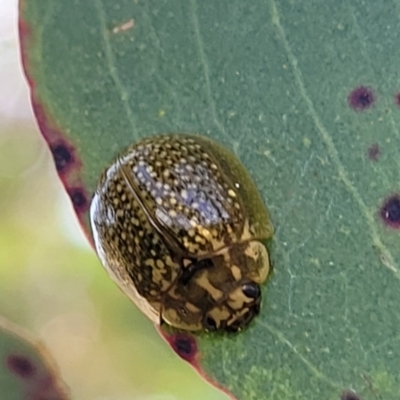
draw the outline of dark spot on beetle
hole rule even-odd
[[[63,172],[73,161],[73,156],[71,151],[67,146],[62,143],[54,145],[50,147],[56,167],[57,171],[59,172]]]
[[[207,315],[203,320],[203,325],[205,329],[212,332],[217,330],[217,326],[216,322],[212,317]]]
[[[342,393],[341,398],[340,400],[361,400],[361,397],[357,395],[357,394],[352,391],[346,391]]]
[[[399,92],[395,94],[394,99],[395,100],[395,104],[400,107],[400,92]]]
[[[380,212],[381,217],[386,224],[396,229],[400,229],[400,195],[396,194],[385,200]]]
[[[36,368],[29,358],[25,356],[21,355],[12,355],[8,355],[6,363],[9,369],[16,375],[22,378],[31,378],[36,372]]]
[[[197,346],[195,341],[193,337],[186,334],[175,334],[170,340],[171,345],[174,350],[180,357],[189,362],[193,360],[197,351]]]
[[[86,211],[88,203],[87,198],[84,192],[81,188],[75,188],[67,190],[74,207],[76,211]]]
[[[214,265],[211,259],[203,259],[199,261],[195,260],[185,268],[179,278],[179,283],[180,283],[185,286],[191,281],[195,274],[205,269],[208,269],[213,267]]]
[[[375,101],[375,97],[371,89],[367,87],[361,86],[352,91],[348,97],[349,104],[354,110],[358,111],[362,111],[370,108]]]
[[[381,153],[380,148],[378,144],[374,144],[369,147],[367,152],[369,160],[376,161],[380,158]]]

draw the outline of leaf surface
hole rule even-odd
[[[41,344],[31,339],[19,328],[15,326],[0,316],[0,379],[1,397],[8,400],[33,400],[37,399],[50,400],[65,400],[69,399],[64,383],[59,378],[57,369],[47,352]]]
[[[396,96],[400,88],[398,38],[400,7],[396,1],[268,1],[131,1],[91,0],[83,1],[26,0],[21,3],[21,39],[25,68],[31,84],[33,102],[39,125],[55,156],[56,166],[84,225],[88,228],[87,209],[99,175],[119,149],[140,138],[164,132],[194,132],[209,135],[234,151],[252,174],[270,211],[276,232],[269,249],[275,273],[263,288],[263,311],[251,328],[237,335],[219,336],[204,334],[196,337],[198,353],[184,355],[208,377],[240,399],[350,399],[353,391],[363,399],[397,399],[400,392],[399,316],[399,236],[400,202],[395,198],[399,189],[400,97]]]

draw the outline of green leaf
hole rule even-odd
[[[396,94],[400,87],[398,47],[399,5],[394,1],[281,1],[133,1],[91,0],[83,1],[26,0],[22,3],[21,36],[25,67],[31,83],[33,102],[40,127],[54,154],[61,177],[86,228],[88,204],[99,175],[118,150],[141,137],[164,132],[196,132],[212,136],[234,151],[248,168],[263,195],[276,229],[270,250],[275,273],[264,288],[262,313],[251,327],[238,335],[220,336],[205,334],[197,336],[198,355],[185,356],[211,379],[241,399],[340,399],[353,391],[364,399],[397,399],[400,389],[399,316],[399,201],[395,199],[381,211],[384,201],[399,190],[400,108]]]
[[[1,397],[8,400],[37,399],[50,400],[66,400],[69,398],[64,383],[59,379],[57,370],[53,361],[40,343],[29,338],[27,334],[0,316],[0,379]]]

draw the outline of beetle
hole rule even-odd
[[[117,156],[101,177],[90,206],[90,217],[94,241],[99,258],[117,284],[150,319],[159,324],[163,322],[182,330],[230,331],[235,332],[245,327],[259,313],[261,301],[260,284],[266,280],[270,271],[269,255],[264,242],[274,234],[269,215],[258,191],[248,172],[235,155],[213,140],[200,135],[178,134],[165,134],[150,137],[133,144]]]

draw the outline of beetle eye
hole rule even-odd
[[[259,297],[260,295],[260,289],[259,285],[253,282],[249,283],[247,283],[242,286],[242,290],[245,296],[250,298],[255,299]]]
[[[217,327],[215,320],[212,317],[208,316],[206,316],[203,321],[204,328],[210,331],[214,331],[218,328]]]

